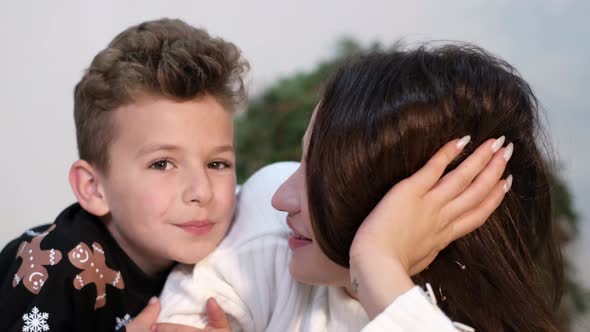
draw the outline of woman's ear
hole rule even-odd
[[[69,178],[71,187],[81,207],[92,214],[100,217],[106,215],[110,211],[97,170],[87,162],[83,160],[78,160],[70,167]]]

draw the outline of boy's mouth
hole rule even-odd
[[[187,232],[194,235],[204,235],[210,232],[214,225],[214,223],[208,220],[194,220],[181,224],[177,225],[178,227]]]

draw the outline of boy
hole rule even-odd
[[[225,235],[232,219],[235,203],[235,183],[232,113],[245,99],[243,76],[248,67],[236,46],[221,39],[212,38],[204,31],[177,20],[162,19],[143,23],[125,30],[97,55],[74,91],[74,110],[79,158],[70,169],[69,180],[78,202],[64,210],[52,224],[34,228],[8,244],[0,254],[0,331],[123,331],[127,323],[145,307],[152,296],[159,294],[169,271],[175,262],[194,264],[211,252]]]

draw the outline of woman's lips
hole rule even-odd
[[[294,234],[290,234],[288,238],[288,244],[290,249],[293,250],[306,246],[312,243],[312,241],[308,239],[296,237]]]
[[[199,220],[197,221],[190,221],[183,224],[178,225],[181,229],[185,231],[194,235],[204,235],[210,232],[214,225],[214,223],[210,221],[206,220]]]
[[[292,230],[292,234],[289,235],[288,240],[288,244],[291,250],[294,250],[310,244],[312,243],[312,240],[300,234],[293,225],[290,220],[287,220],[288,227]]]

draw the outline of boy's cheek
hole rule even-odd
[[[152,183],[148,180],[144,181],[137,180],[132,183],[119,183],[119,187],[117,191],[118,195],[111,195],[111,203],[116,205],[118,210],[122,210],[135,216],[143,216],[144,218],[161,217],[165,215],[170,208],[171,203],[175,198],[176,193],[170,190],[169,185]]]
[[[235,181],[234,184],[227,186],[224,191],[222,197],[224,197],[223,202],[225,204],[221,204],[227,212],[225,213],[231,216],[232,218],[234,213],[237,201],[236,188]]]
[[[139,208],[144,210],[143,214],[151,215],[160,219],[168,216],[168,213],[173,205],[174,198],[174,194],[172,193],[167,194],[163,191],[147,192],[142,194],[139,200]]]

